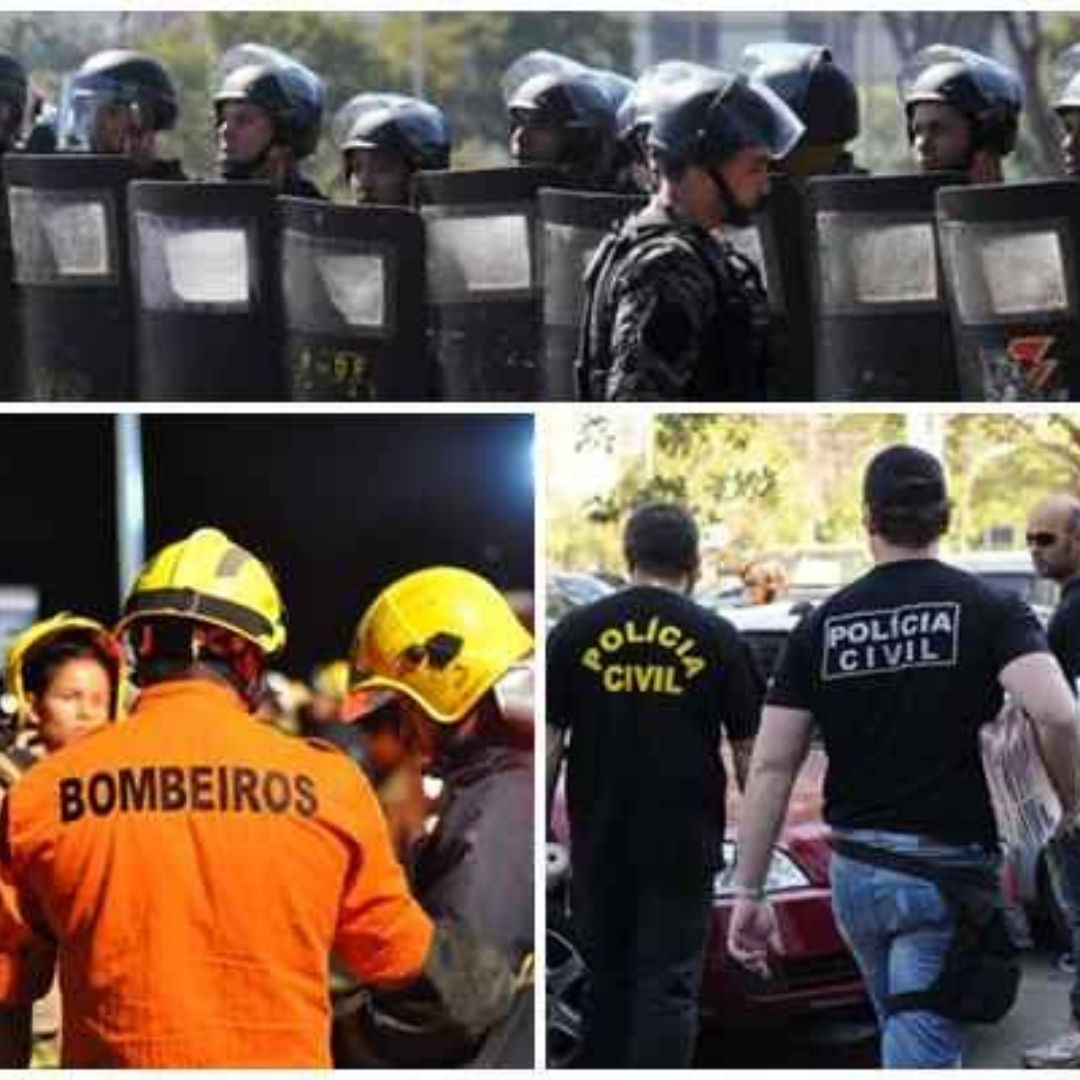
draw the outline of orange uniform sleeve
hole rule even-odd
[[[9,829],[8,801],[6,797],[0,810],[0,1004],[9,1006],[28,1003],[45,995],[52,982],[56,961],[56,944],[47,934],[34,928],[44,926],[44,922],[30,895],[19,887],[13,867]]]
[[[433,924],[410,892],[404,872],[395,855],[388,827],[374,792],[364,778],[358,778],[359,798],[349,801],[353,809],[350,832],[358,840],[340,909],[334,951],[361,981],[374,986],[408,982],[420,974],[430,947],[434,931]]]

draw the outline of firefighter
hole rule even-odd
[[[288,737],[252,719],[270,657],[286,643],[284,608],[272,574],[260,560],[215,529],[203,528],[161,550],[139,573],[116,630],[127,643],[140,696],[129,719],[42,761],[9,793],[0,860],[0,1001],[3,1005],[5,1066],[25,1063],[25,1005],[46,990],[58,959],[65,1002],[61,1063],[67,1067],[318,1067],[330,1064],[327,968],[331,947],[373,994],[395,988],[385,1010],[408,1009],[411,1046],[423,1040],[422,1017],[445,1040],[449,1031],[471,1039],[504,1015],[511,996],[511,975],[502,959],[450,924],[434,924],[409,893],[372,791],[356,765],[333,748]]]
[[[26,628],[12,643],[5,663],[3,707],[12,720],[15,732],[27,732],[30,744],[35,744],[50,754],[76,741],[119,716],[122,704],[123,664],[120,647],[106,629],[96,621],[63,612]],[[33,756],[23,759],[17,750],[25,767],[34,760]]]
[[[495,688],[533,649],[532,639],[498,591],[482,577],[456,567],[434,567],[411,573],[387,587],[366,610],[357,628],[350,656],[353,693],[345,709],[360,722],[385,707],[384,691],[393,692],[417,745],[414,751],[444,782],[443,806],[437,826],[415,854],[412,879],[417,898],[431,917],[454,917],[500,951],[514,969],[528,968],[533,948],[533,773],[532,724],[510,717]],[[531,1025],[524,1022],[532,1003],[522,994],[515,1022],[496,1037],[503,1045],[480,1050],[480,1062],[526,1067],[532,1064]]]

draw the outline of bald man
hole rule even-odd
[[[1058,583],[1062,589],[1060,600],[1048,626],[1049,643],[1075,694],[1080,690],[1080,500],[1069,494],[1055,494],[1044,499],[1030,512],[1026,540],[1037,574]],[[1048,861],[1057,895],[1070,929],[1073,959],[1077,969],[1070,995],[1071,1017],[1068,1031],[1045,1044],[1025,1051],[1023,1061],[1028,1068],[1066,1068],[1080,1066],[1080,834],[1074,829],[1052,840],[1047,847]]]

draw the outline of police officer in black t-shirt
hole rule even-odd
[[[624,534],[624,549],[631,576],[630,587],[571,613],[551,632],[548,644],[549,791],[553,788],[561,749],[568,734],[567,810],[570,823],[574,919],[592,976],[585,1059],[593,1067],[680,1067],[691,1063],[697,1028],[698,995],[710,916],[713,875],[722,864],[726,778],[720,752],[722,727],[727,733],[741,787],[757,723],[761,698],[748,655],[733,625],[688,599],[698,573],[698,533],[692,518],[679,506],[649,503],[632,514]]]
[[[1005,690],[1029,713],[1040,737],[1049,774],[1065,806],[1075,813],[1080,742],[1073,701],[1034,614],[1018,597],[1001,593],[936,558],[938,541],[948,526],[949,508],[943,473],[935,457],[909,446],[893,446],[873,458],[864,480],[864,520],[875,568],[817,608],[794,631],[768,693],[740,828],[735,904],[728,938],[732,957],[767,976],[769,948],[778,946],[776,921],[761,889],[770,853],[815,720],[820,727],[828,759],[824,812],[838,850],[831,867],[833,911],[862,971],[882,1027],[882,1063],[887,1067],[950,1067],[960,1062],[960,1026],[937,1000],[899,1003],[892,996],[928,991],[940,973],[956,922],[936,882],[894,868],[898,862],[944,871],[960,868],[990,896],[997,890],[997,834],[979,752],[978,728],[998,714]]]
[[[1026,539],[1037,574],[1061,585],[1061,598],[1048,626],[1048,642],[1075,693],[1080,683],[1080,500],[1063,493],[1049,496],[1038,503],[1029,515]],[[1070,930],[1074,957],[1080,957],[1080,834],[1073,830],[1052,839],[1046,850],[1050,872]],[[1063,1068],[1080,1066],[1080,973],[1080,969],[1074,974],[1070,997],[1070,1030],[1048,1042],[1024,1051],[1023,1060],[1027,1067]]]

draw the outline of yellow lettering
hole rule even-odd
[[[600,652],[596,647],[591,647],[585,651],[582,657],[582,663],[585,667],[597,672],[601,670]]]
[[[674,667],[668,667],[664,669],[665,679],[664,680],[663,691],[668,694],[675,695],[679,695],[683,692],[676,680],[676,671]]]
[[[607,652],[613,652],[620,648],[623,643],[623,638],[621,633],[618,628],[611,627],[603,631],[600,636],[599,641],[600,647]]]
[[[618,666],[613,666],[605,669],[603,673],[603,682],[605,690],[609,692],[616,693],[622,692],[626,689],[625,682],[625,670]]]
[[[706,665],[704,660],[697,656],[692,656],[683,658],[683,668],[687,678],[692,679],[705,669]]]
[[[657,639],[659,644],[665,648],[674,649],[682,635],[681,631],[678,627],[671,625],[666,625],[660,629]]]

